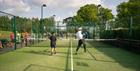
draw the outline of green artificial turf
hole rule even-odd
[[[27,47],[23,48],[0,55],[0,71],[71,71],[71,49],[69,40],[58,40],[57,43],[57,54],[50,56],[50,52],[49,41],[45,41],[35,45],[31,47]],[[140,69],[140,55],[130,52],[127,51],[120,48],[115,47],[108,45],[102,43],[96,42],[91,41],[86,43],[87,45],[87,51],[86,53],[82,52],[85,50],[82,48],[80,48],[78,53],[77,55],[73,54],[75,53],[76,45],[77,42],[75,41],[72,42],[73,62],[73,67],[74,71],[139,71]]]

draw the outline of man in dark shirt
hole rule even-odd
[[[53,31],[51,37],[50,35],[50,40],[51,52],[51,56],[53,53],[56,54],[56,48],[55,50],[56,46],[56,39],[57,41],[55,34],[54,36],[54,32]]]

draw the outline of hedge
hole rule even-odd
[[[101,32],[100,33],[100,38],[103,39],[117,39],[115,38],[124,39],[129,39],[136,40],[140,40],[140,29],[132,29],[132,34],[131,36],[129,32],[131,32],[127,29],[120,29],[118,30],[105,30]]]

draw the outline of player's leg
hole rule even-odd
[[[53,53],[56,54],[56,43],[53,43],[53,49],[54,47]]]
[[[82,43],[80,39],[78,42],[77,50],[76,48],[76,55],[78,51],[81,46]]]
[[[51,49],[51,55],[53,55],[54,48],[52,46]]]
[[[83,47],[84,45],[84,52],[86,52],[86,45],[84,43]]]
[[[83,38],[82,43],[84,48],[84,52],[86,52],[86,47],[85,40]]]
[[[53,50],[53,45],[54,44],[50,43],[51,49],[51,55],[53,54],[54,48]]]
[[[54,54],[56,54],[56,48],[54,48]]]
[[[53,51],[54,54],[56,54],[56,43],[52,43]]]

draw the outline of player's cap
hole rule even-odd
[[[81,27],[79,28],[78,29],[78,30],[82,30],[82,27]]]

